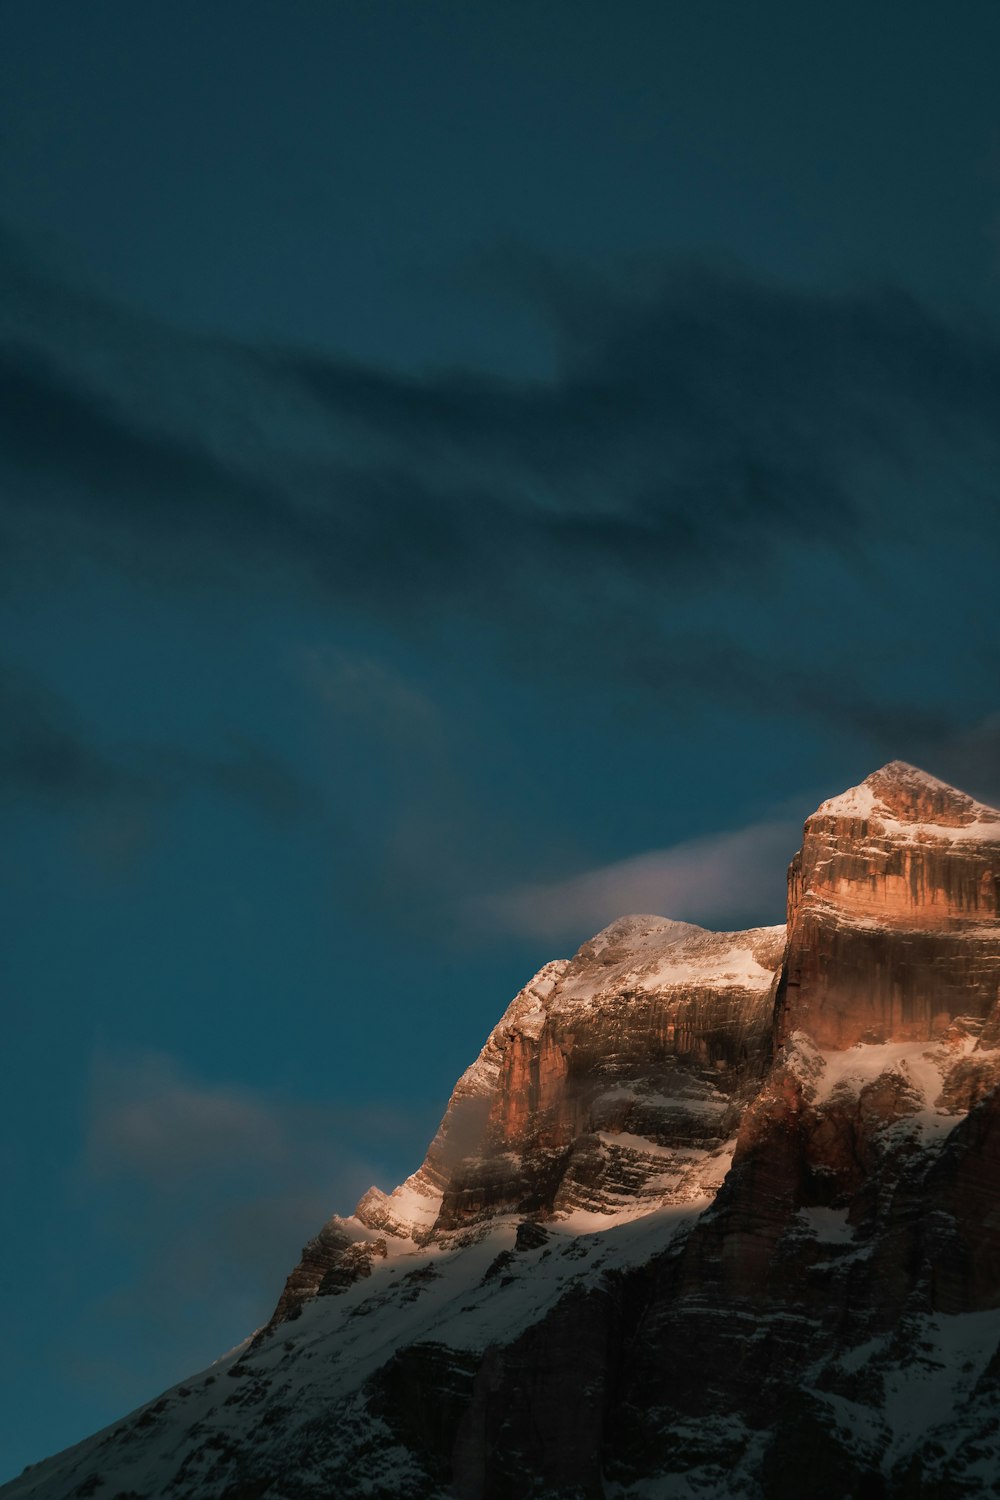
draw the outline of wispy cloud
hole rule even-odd
[[[216,1357],[266,1319],[303,1244],[333,1212],[349,1213],[362,1192],[375,1180],[385,1187],[417,1165],[436,1122],[427,1111],[404,1114],[394,1105],[368,1104],[356,1113],[339,1104],[308,1103],[242,1083],[200,1076],[163,1053],[116,1050],[100,1052],[93,1061],[86,1103],[78,1188],[99,1241],[121,1271],[117,1291],[88,1310],[80,1327],[68,1329],[58,1359],[71,1372],[105,1361],[101,1379],[115,1383],[111,1404],[142,1399]]]
[[[67,701],[28,672],[0,663],[0,795],[36,799],[65,806],[91,808],[114,804],[126,826],[132,826],[143,813],[193,789],[214,790],[278,821],[294,819],[319,809],[322,799],[283,760],[248,739],[234,737],[220,750],[203,751],[164,743],[131,743],[101,746],[91,737]]]
[[[675,684],[711,698],[727,681],[706,669],[704,599],[728,599],[713,615],[723,649],[737,644],[772,690],[758,697],[764,712],[778,684],[817,714],[839,717],[850,704],[851,673],[829,671],[821,693],[795,668],[795,642],[737,642],[731,596],[782,590],[811,547],[849,577],[888,565],[876,555],[917,524],[907,491],[919,479],[924,529],[961,526],[989,556],[1000,547],[1000,518],[983,474],[997,468],[1000,342],[997,330],[938,312],[889,287],[822,292],[780,287],[721,268],[660,263],[623,282],[580,282],[567,267],[516,267],[556,334],[560,362],[550,380],[502,380],[454,370],[411,374],[368,368],[332,355],[182,336],[41,274],[21,248],[6,243],[0,305],[4,430],[4,535],[10,556],[52,559],[84,548],[133,571],[234,580],[254,573],[274,585],[313,589],[339,610],[359,610],[413,634],[454,612],[489,625],[526,670],[622,681],[656,694]],[[878,587],[860,602],[877,612]]]
[[[277,1164],[287,1164],[292,1149],[287,1120],[279,1106],[248,1089],[224,1083],[208,1083],[184,1074],[173,1060],[156,1052],[121,1056],[102,1054],[96,1059],[92,1075],[86,1139],[87,1170],[98,1180],[132,1176],[148,1186],[172,1185],[181,1180],[237,1170],[252,1162],[267,1177]]]
[[[422,748],[439,742],[444,730],[437,707],[430,696],[387,661],[371,654],[332,644],[319,644],[302,649],[298,663],[299,675],[313,696],[342,719],[358,722],[381,737],[403,738],[410,745],[416,739]]]
[[[582,940],[624,914],[650,913],[711,926],[740,926],[780,922],[784,918],[785,870],[801,839],[801,820],[784,819],[757,823],[743,828],[685,842],[584,871],[562,881],[522,886],[469,903],[471,917],[500,930],[534,938]]]
[[[278,1176],[289,1186],[306,1177],[320,1183],[341,1152],[348,1163],[362,1163],[362,1177],[387,1148],[397,1149],[401,1142],[418,1153],[423,1143],[413,1144],[415,1121],[395,1105],[370,1102],[356,1110],[334,1102],[314,1103],[234,1082],[196,1075],[166,1053],[147,1051],[99,1050],[92,1061],[87,1102],[83,1163],[92,1181],[131,1180],[158,1191],[183,1179],[189,1183],[225,1176],[238,1183],[245,1169],[264,1182]],[[359,1157],[357,1140],[364,1140],[367,1153]]]

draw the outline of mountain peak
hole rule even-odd
[[[1000,886],[996,874],[1000,844],[1000,813],[914,766],[897,759],[873,772],[861,783],[824,803],[806,823],[802,848],[789,869],[787,974],[777,1034],[783,1039],[798,1030],[809,1034],[821,1047],[847,1048],[858,1044],[930,1040],[943,1035],[958,1015],[988,1017],[996,999],[996,967],[1000,950]],[[888,965],[883,952],[888,932],[900,934],[899,961]]]
[[[823,803],[815,816],[857,819],[880,822],[890,831],[904,832],[903,825],[953,831],[952,837],[1000,837],[1000,811],[977,801],[968,794],[905,761],[893,760],[873,772],[858,785]]]
[[[870,783],[875,780],[906,785],[923,784],[955,791],[949,784],[913,764],[900,759],[893,759],[871,773],[865,780]]]

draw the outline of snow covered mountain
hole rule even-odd
[[[930,1500],[997,1493],[1000,1470],[1000,813],[897,761],[817,810],[789,873],[788,926],[722,934],[652,916],[622,918],[566,959],[547,964],[515,999],[458,1085],[422,1167],[389,1196],[372,1188],[349,1218],[334,1217],[305,1249],[267,1325],[236,1351],[92,1439],[27,1471],[0,1492],[10,1499],[326,1500],[330,1497],[643,1497],[926,1497]]]

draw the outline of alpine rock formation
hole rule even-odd
[[[1000,1470],[1000,813],[897,761],[815,812],[789,872],[787,926],[723,934],[649,915],[622,918],[566,959],[547,964],[516,997],[457,1086],[422,1167],[391,1195],[372,1188],[349,1218],[333,1217],[303,1251],[268,1324],[236,1351],[92,1439],[27,1471],[0,1492],[8,1500],[262,1500],[510,1500],[514,1497],[811,1497],[815,1500],[995,1495]]]

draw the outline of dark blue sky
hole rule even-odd
[[[8,0],[0,6],[0,793],[4,995],[5,1331],[0,1468],[7,1473],[77,1438],[233,1345],[268,1312],[304,1238],[375,1179],[387,1187],[417,1164],[451,1085],[521,982],[629,905],[721,925],[782,917],[784,864],[811,807],[891,757],[910,758],[988,798],[1000,797],[998,410],[1000,406],[1000,11],[995,5],[599,4],[260,3]]]

